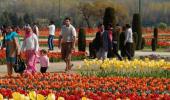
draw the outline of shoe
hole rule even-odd
[[[71,67],[70,65],[68,69],[71,70],[71,68],[75,65],[71,64]]]
[[[66,73],[69,69],[70,68],[66,67],[65,71]]]

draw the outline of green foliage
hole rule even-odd
[[[86,49],[86,39],[85,30],[86,29],[80,28],[78,36],[78,50],[81,51],[85,51]]]
[[[33,22],[33,16],[32,18],[31,14],[25,13],[24,17],[23,18],[25,23],[28,24],[32,24]]]
[[[139,50],[141,49],[142,37],[142,31],[141,22],[141,18],[139,14],[135,14],[133,15],[132,28],[134,34],[136,32],[138,36],[138,38],[136,39],[138,39],[136,43],[136,47],[137,45],[136,49]]]
[[[116,25],[116,22],[115,9],[111,7],[109,7],[105,9],[105,14],[104,15],[103,22],[104,26],[109,25],[107,24],[112,23],[113,27],[117,26]]]
[[[159,28],[164,30],[167,29],[168,25],[165,23],[162,22],[158,24],[158,26]]]
[[[23,26],[25,22],[24,23],[23,17],[19,17],[18,20],[18,26],[21,27]]]
[[[11,25],[12,24],[10,18],[10,14],[9,13],[5,11],[6,12],[3,12],[0,19],[1,19],[1,25]]]
[[[105,77],[110,77],[117,76],[121,77],[119,76],[126,77],[142,77],[140,78],[144,77],[148,77],[163,78],[170,78],[170,73],[169,75],[170,71],[168,70],[156,71],[152,73],[138,73],[136,72],[128,74],[130,73],[118,73],[111,71],[101,71],[103,70],[99,71],[95,71],[91,70],[92,71],[87,70],[89,71],[79,71],[79,73],[83,76],[90,76]]]
[[[12,25],[17,26],[18,26],[19,20],[19,19],[16,13],[11,13],[10,16],[10,18]]]

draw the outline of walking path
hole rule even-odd
[[[57,63],[50,63],[50,65],[48,71],[49,72],[63,72],[65,68],[65,63],[63,62],[59,62]],[[154,54],[162,56],[165,56],[170,57],[170,52],[147,52],[137,51],[136,53],[136,57],[140,56],[144,56]],[[78,67],[82,65],[83,63],[83,61],[74,61],[72,62],[74,65],[72,69],[73,72],[74,70],[74,72],[78,70]],[[7,69],[6,65],[0,65],[1,70],[0,71],[0,75],[4,75],[6,73]],[[40,68],[38,63],[37,66],[38,72]]]

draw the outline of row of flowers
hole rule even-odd
[[[90,99],[95,100],[118,100],[122,99],[131,100],[149,100],[154,99],[169,100],[170,98],[170,79],[168,78],[141,78],[109,77],[81,76],[77,74],[55,73],[52,74],[48,73],[43,74],[37,73],[33,74],[35,75],[28,75],[24,74],[22,77],[18,76],[17,78],[2,78],[0,81],[0,90],[1,98],[9,99],[12,98],[15,100],[23,100],[25,99],[14,99],[16,98],[26,98],[25,100],[29,99],[34,100],[55,100],[65,100],[86,100]],[[37,98],[41,98],[42,99],[37,99]],[[52,99],[47,99],[47,98],[51,98]]]
[[[135,59],[132,61],[127,60],[121,61],[118,60],[114,58],[115,59],[109,59],[103,60],[105,61],[95,59],[93,60],[86,60],[85,58],[83,66],[79,69],[81,70],[84,71],[82,70],[93,71],[101,71],[99,70],[103,71],[115,73],[122,74],[131,74],[135,73],[140,74],[148,74],[156,72],[161,72],[162,70],[170,68],[170,62],[168,62],[162,59],[158,60],[151,60],[148,58],[143,59],[145,60]]]
[[[88,29],[90,28],[85,28],[85,31],[87,35],[95,35],[95,33],[99,30],[96,28],[92,28]],[[40,29],[40,34],[38,35],[43,36],[48,36],[49,34],[49,30],[47,29]],[[58,37],[61,32],[61,29],[57,28],[55,33],[56,37],[57,35]],[[24,36],[24,31],[22,30],[19,32],[21,36]],[[79,30],[80,29],[76,29],[77,33]]]
[[[157,55],[151,54],[153,55],[142,56],[138,57],[141,59],[150,58],[148,59],[155,60],[164,59],[166,61],[170,61],[170,57],[166,56]]]
[[[48,52],[48,54],[47,54],[50,60],[50,62],[56,62],[61,60],[61,52]],[[86,58],[87,54],[86,52],[77,51],[73,51],[75,52],[72,52],[72,58],[75,60],[80,60]],[[0,56],[1,60],[0,58],[0,64],[5,64],[6,60],[6,54],[4,50],[0,50]],[[26,59],[25,53],[21,54],[21,57],[24,59]]]
[[[38,42],[40,43],[38,44],[43,45],[48,45],[47,41],[48,43],[47,39],[46,41],[44,40],[45,41],[42,40]],[[53,43],[57,46],[59,42],[58,40],[54,40]],[[88,44],[93,41],[91,40],[86,40],[86,44]],[[78,41],[76,41],[76,46],[78,43]]]
[[[170,46],[170,42],[162,41],[158,41],[158,46],[162,47],[166,47]],[[151,41],[146,41],[146,45],[149,46],[151,46]]]
[[[97,28],[85,28],[86,34],[89,35],[95,35],[98,30]],[[40,36],[48,36],[49,34],[49,30],[46,28],[42,29],[40,29]],[[148,34],[146,35],[151,34],[153,33],[153,29],[151,28],[143,28],[142,31],[143,29],[143,33]],[[159,34],[169,34],[170,30],[169,29],[163,30],[159,29]],[[61,31],[61,29],[60,28],[56,28],[56,34],[55,32],[56,36],[60,36],[59,35]],[[20,32],[20,35],[24,36],[22,35],[24,35],[24,31],[22,29]],[[77,27],[76,31],[78,32],[79,30]]]

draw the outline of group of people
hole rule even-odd
[[[47,57],[48,51],[44,49],[41,49],[40,51],[39,42],[39,38],[38,40],[39,32],[38,27],[35,25],[34,24],[32,28],[30,25],[26,25],[24,28],[25,34],[22,45],[20,44],[20,40],[18,37],[18,32],[15,27],[8,26],[6,27],[4,26],[1,30],[2,35],[4,38],[2,41],[2,43],[1,50],[5,48],[6,52],[6,58],[7,66],[8,76],[11,77],[13,72],[13,67],[16,62],[17,57],[21,57],[22,54],[25,54],[26,59],[26,63],[27,67],[24,73],[33,73],[37,72],[36,62],[39,61],[41,67],[40,72],[45,73],[47,69],[49,66],[49,60],[48,55]],[[62,50],[61,51],[62,57],[66,64],[66,68],[65,71],[70,71],[73,65],[72,63],[71,65],[71,53],[75,48],[76,34],[76,30],[71,24],[71,20],[68,16],[66,19],[65,17],[64,23],[62,27],[60,36],[59,37],[59,43],[58,48]],[[49,27],[48,25],[49,31],[48,43],[49,45],[49,51],[54,50],[53,40],[55,36],[55,26],[53,21],[51,21]]]
[[[115,28],[114,29],[111,23],[108,24],[104,26],[103,24],[99,24],[98,27],[98,33],[97,31],[96,36],[93,42],[94,42],[93,45],[94,43],[93,47],[96,53],[96,57],[103,60],[107,58],[111,58],[115,55],[120,61],[121,59],[122,61],[123,57],[119,55],[118,50],[118,34],[124,34],[124,41],[120,41],[123,42],[123,46],[121,48],[120,46],[121,50],[121,51],[125,51],[125,55],[130,61],[132,58],[132,56],[131,49],[133,45],[133,35],[132,30],[129,24],[126,24],[126,25],[122,27],[118,25],[117,24]]]
[[[50,25],[48,26],[49,30],[49,34],[48,41],[49,50],[43,50],[45,49],[40,50],[38,36],[39,38],[39,30],[37,25],[35,24],[34,23],[32,28],[29,24],[24,27],[25,35],[21,46],[21,43],[19,37],[18,39],[19,30],[17,27],[13,27],[9,26],[5,27],[5,25],[0,31],[0,32],[4,38],[2,41],[2,45],[1,49],[6,48],[6,55],[7,67],[8,75],[11,77],[14,64],[15,64],[17,57],[21,57],[20,54],[25,54],[26,58],[26,63],[27,67],[25,71],[23,72],[28,73],[33,73],[37,72],[36,66],[37,60],[40,62],[40,66],[41,66],[40,72],[44,73],[46,72],[48,67],[49,67],[49,59],[47,55],[49,51],[53,51],[54,49],[53,39],[55,38],[55,26],[53,21],[50,21]],[[104,59],[113,57],[113,55],[116,55],[119,60],[123,60],[122,56],[119,55],[118,50],[118,35],[119,33],[124,34],[124,38],[123,45],[121,50],[125,50],[125,54],[128,58],[130,60],[132,59],[131,50],[133,43],[133,35],[132,30],[129,24],[126,25],[122,27],[118,25],[117,26],[113,28],[112,24],[110,23],[106,25],[100,24],[98,26],[98,31],[94,40],[95,44],[94,47],[97,53],[96,54],[97,58],[100,59],[104,60]],[[76,35],[77,36],[76,30],[72,24],[71,26],[71,19],[68,17],[64,19],[64,22],[62,26],[61,31],[59,38],[58,48],[61,49],[62,59],[65,61],[66,65],[65,71],[70,71],[73,66],[73,64],[71,64],[71,54],[73,50],[75,50]]]

